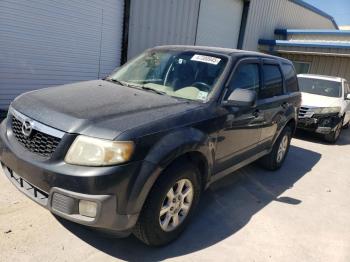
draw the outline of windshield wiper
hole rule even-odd
[[[136,88],[140,88],[144,90],[151,91],[158,94],[162,95],[166,95],[168,93],[161,91],[157,90],[149,87],[147,87],[143,85],[139,85],[129,84],[130,83],[120,81],[116,79],[110,78],[106,78],[103,80],[114,82],[120,85],[128,87]]]
[[[104,80],[116,83],[123,86],[129,86],[127,84],[120,81],[116,79],[110,78],[104,78],[106,79],[102,79]]]
[[[157,94],[164,95],[168,94],[167,93],[163,91],[157,90],[149,87],[143,86],[138,86],[144,90],[151,91]]]

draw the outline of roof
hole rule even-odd
[[[276,46],[281,46],[302,47],[306,47],[325,48],[329,48],[346,49],[350,49],[350,42],[341,42],[321,41],[300,40],[292,40],[294,41],[288,40],[273,40],[259,39],[259,44],[261,45]]]
[[[339,29],[339,28],[333,17],[325,12],[317,8],[312,5],[305,2],[301,0],[288,0],[303,7],[320,15],[330,20],[333,24],[335,28],[335,29]]]
[[[343,78],[331,76],[324,75],[310,74],[299,74],[296,76],[300,77],[307,78],[319,79],[333,81],[340,82],[344,79]]]
[[[231,56],[238,55],[255,56],[278,59],[290,63],[290,61],[286,59],[263,53],[259,52],[249,51],[237,49],[226,48],[216,47],[205,46],[183,45],[165,45],[161,46],[157,46],[150,49],[163,49],[165,50],[170,49],[177,50],[198,51],[203,51],[210,52],[227,55]]]
[[[212,52],[218,53],[226,55],[230,55],[235,52],[240,51],[235,49],[218,47],[203,46],[185,45],[163,45],[161,46],[157,46],[150,49],[164,49],[183,50],[192,50]]]
[[[350,36],[350,30],[341,30],[317,29],[275,29],[275,34],[280,35],[284,35],[284,36],[296,34],[311,35],[341,35]]]

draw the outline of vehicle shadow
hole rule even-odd
[[[65,227],[81,239],[97,249],[110,255],[116,258],[134,261],[156,261],[179,256],[194,252],[206,248],[219,242],[234,234],[245,226],[253,216],[272,201],[278,201],[290,205],[297,205],[301,203],[302,199],[295,199],[287,196],[279,197],[283,192],[292,187],[301,178],[309,172],[312,168],[321,158],[321,154],[295,146],[291,146],[289,154],[282,168],[275,172],[266,171],[254,164],[246,167],[223,179],[212,185],[204,194],[197,213],[191,223],[179,239],[167,246],[159,248],[152,248],[145,245],[132,236],[125,239],[114,239],[103,237],[79,225],[60,219],[59,220]]]
[[[350,143],[350,128],[346,129],[343,129],[340,136],[338,140],[335,144],[332,144],[327,142],[323,139],[322,135],[316,133],[304,131],[305,130],[300,130],[298,129],[295,134],[295,138],[307,141],[325,145],[339,145],[337,146],[349,145]]]

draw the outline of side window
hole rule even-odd
[[[264,66],[263,64],[264,85],[261,89],[258,97],[262,99],[281,95],[283,94],[283,79],[278,65],[273,65],[265,64]]]
[[[229,91],[225,99],[227,99],[230,94],[233,90],[237,88],[253,90],[257,92],[258,92],[260,84],[259,69],[259,65],[254,63],[250,64],[246,63],[247,64],[243,64],[239,65],[233,75],[229,85]]]
[[[348,82],[346,82],[344,84],[345,88],[344,92],[346,97],[347,94],[350,94],[350,86]]]
[[[298,92],[299,90],[298,86],[298,82],[296,74],[292,65],[288,64],[282,64],[282,70],[286,80],[286,86],[287,92]]]

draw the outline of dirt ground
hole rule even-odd
[[[177,261],[330,261],[350,262],[350,130],[345,130],[339,142],[335,145],[330,145],[304,134],[299,134],[297,139],[293,140],[290,153],[282,169],[276,172],[265,171],[253,164],[240,170],[215,184],[205,193],[194,221],[177,241],[163,248],[148,248],[131,236],[125,239],[111,239],[103,237],[78,225],[56,218],[46,210],[24,196],[0,172],[0,261],[109,261],[122,260],[143,261],[167,259]]]

